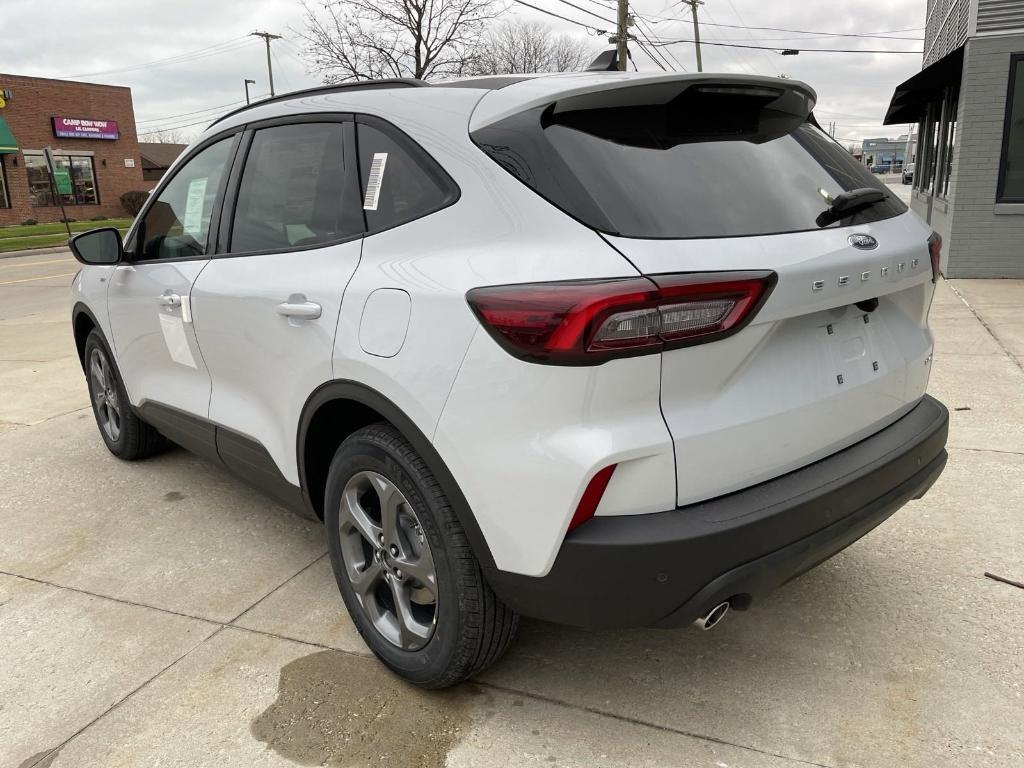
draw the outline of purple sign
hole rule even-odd
[[[54,116],[52,119],[54,135],[59,138],[97,139],[114,140],[119,138],[118,125],[116,121],[108,120],[95,120]]]

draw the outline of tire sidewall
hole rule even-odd
[[[117,366],[107,344],[101,334],[97,330],[92,330],[87,338],[84,350],[84,366],[91,407],[98,430],[102,439],[112,453],[119,456],[125,451],[128,437],[128,418],[132,415],[126,392]],[[92,388],[90,365],[93,349],[98,349],[103,353],[113,378],[120,408],[121,422],[121,427],[116,441],[110,439],[100,421]]]
[[[324,513],[329,555],[340,592],[359,633],[373,652],[399,674],[414,683],[426,684],[443,674],[457,649],[462,619],[456,574],[452,570],[452,559],[439,526],[440,515],[435,514],[416,469],[401,455],[368,436],[355,435],[344,442],[336,454],[328,473]],[[364,612],[349,582],[340,544],[339,511],[343,490],[349,479],[360,471],[377,472],[396,484],[414,510],[429,544],[437,578],[438,592],[437,616],[433,635],[424,647],[416,651],[406,651],[395,646],[380,634]]]

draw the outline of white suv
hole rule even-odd
[[[84,267],[73,282],[73,327],[102,437],[116,457],[142,459],[171,441],[221,463],[299,512],[322,519],[341,595],[367,645],[396,673],[424,687],[450,686],[496,661],[510,644],[520,615],[590,627],[677,626],[696,621],[705,627],[842,549],[929,488],[944,467],[947,411],[925,393],[933,349],[927,318],[938,270],[939,242],[916,216],[816,126],[811,89],[798,81],[741,76],[588,73],[470,80],[430,86],[414,81],[367,82],[288,94],[238,110],[216,121],[169,170],[122,243],[116,230],[95,230],[70,241]]]

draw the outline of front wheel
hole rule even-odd
[[[328,547],[337,584],[356,627],[371,650],[398,675],[424,688],[441,688],[457,684],[496,662],[510,645],[518,623],[518,616],[498,599],[485,580],[462,527],[432,473],[410,443],[392,425],[381,423],[358,430],[341,444],[331,464],[326,487],[325,520]]]
[[[98,331],[94,330],[87,337],[84,349],[84,366],[93,411],[102,439],[112,454],[126,460],[137,460],[156,454],[166,447],[167,441],[160,433],[137,417],[132,409],[122,380],[102,337]]]

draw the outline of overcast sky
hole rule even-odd
[[[254,95],[268,92],[264,42],[246,35],[255,30],[267,30],[285,36],[273,43],[275,84],[279,92],[318,84],[302,61],[301,42],[291,28],[301,25],[302,11],[296,0],[91,0],[87,2],[24,0],[3,0],[7,28],[0,45],[0,69],[13,74],[60,77],[132,87],[139,133],[175,127],[192,139],[216,115],[244,101],[243,79],[255,79]],[[927,0],[859,0],[855,2],[812,2],[808,0],[707,0],[700,10],[704,41],[786,47],[921,50],[920,40],[870,39],[737,29],[716,25],[738,25],[849,34],[886,33],[888,37],[921,38]],[[906,126],[882,127],[881,121],[894,87],[920,69],[921,55],[807,52],[785,58],[772,51],[703,46],[704,71],[751,72],[764,75],[784,74],[809,83],[819,94],[816,114],[823,125],[837,121],[836,137],[845,140],[905,133]],[[508,15],[546,21],[557,30],[590,37],[596,47],[610,47],[594,30],[611,26],[579,9],[586,9],[608,20],[614,19],[613,0],[570,0],[579,10],[560,0],[529,0],[532,4],[594,27],[589,30],[509,2]],[[655,39],[693,39],[689,10],[674,0],[637,0],[630,9],[646,19],[637,31]],[[684,43],[665,48],[689,71],[695,70],[693,44]],[[656,66],[633,45],[634,61],[641,70],[656,70]]]

